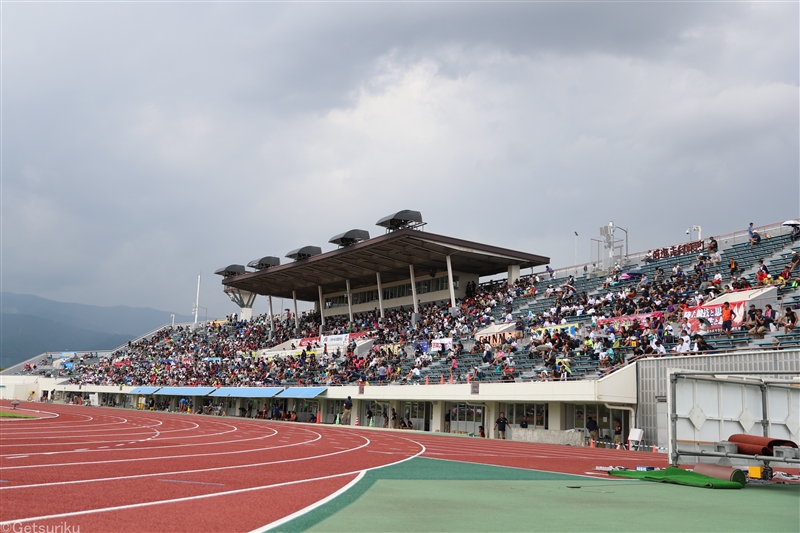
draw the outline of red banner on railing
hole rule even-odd
[[[304,347],[310,346],[316,343],[321,345],[326,344],[326,340],[332,340],[334,344],[328,343],[330,347],[334,345],[339,346],[346,344],[345,342],[341,342],[345,337],[345,335],[334,336],[310,337],[304,338],[299,341],[299,346]],[[368,334],[368,332],[358,332],[352,333],[346,336],[347,339],[347,343],[351,342]]]
[[[698,332],[701,328],[701,320],[707,320],[707,330],[718,329],[722,327],[722,314],[723,304],[717,304],[715,305],[706,305],[683,310],[683,317],[689,319],[689,324],[692,332]],[[746,301],[729,302],[734,315],[732,322],[732,327],[735,328],[741,327],[746,313]]]
[[[656,260],[684,255],[685,254],[698,252],[704,248],[702,239],[694,242],[653,250],[653,259]]]
[[[600,326],[612,326],[616,328],[618,327],[629,326],[636,321],[642,326],[648,318],[655,318],[660,320],[664,317],[662,312],[654,312],[652,313],[646,313],[634,315],[615,317],[600,319],[596,322]]]

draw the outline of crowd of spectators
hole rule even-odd
[[[198,327],[168,327],[97,360],[77,360],[69,381],[75,384],[152,386],[253,386],[325,384],[330,385],[367,381],[383,383],[420,381],[422,370],[437,360],[456,375],[463,348],[462,339],[472,339],[477,331],[495,322],[515,323],[519,335],[510,336],[508,343],[496,348],[476,341],[470,351],[511,381],[517,373],[513,352],[531,352],[546,370],[538,375],[546,379],[565,379],[571,376],[570,362],[576,353],[587,355],[598,363],[601,373],[608,373],[633,360],[643,357],[709,351],[714,348],[700,335],[693,335],[682,312],[725,293],[752,288],[750,283],[732,263],[727,284],[721,270],[711,267],[720,262],[717,242],[713,238],[693,266],[685,270],[677,263],[667,272],[658,266],[650,280],[645,274],[623,284],[622,268],[616,266],[594,294],[576,291],[574,277],[536,291],[554,278],[552,268],[545,272],[546,283],[538,275],[522,277],[509,285],[503,280],[477,286],[471,282],[466,288],[466,296],[451,310],[449,301],[418,306],[418,312],[402,307],[385,310],[383,319],[377,310],[356,314],[350,322],[347,315],[327,317],[322,329],[319,312],[303,313],[295,328],[295,318],[288,312],[272,319],[267,314],[241,321],[236,315]],[[773,326],[792,331],[798,318],[790,308],[782,316],[767,305],[768,309],[750,311],[742,326],[754,337],[761,337]],[[294,345],[295,339],[319,336],[321,328],[325,336],[356,332],[375,343],[366,353],[358,353],[356,341],[335,348],[317,343]],[[761,260],[753,285],[798,283],[793,274],[800,265],[795,253],[780,275],[773,277]],[[514,304],[520,297],[549,302],[542,312],[514,316]],[[598,327],[598,319],[655,313],[660,315],[614,327]],[[443,338],[453,339],[452,348],[433,355],[424,348]],[[585,324],[576,333],[541,329],[577,321]],[[482,379],[483,370],[477,366],[466,369],[474,379]],[[273,350],[284,344],[284,352]]]

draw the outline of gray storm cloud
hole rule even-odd
[[[3,290],[83,303],[146,306],[188,314],[199,271],[204,274],[201,302],[213,317],[236,311],[211,273],[219,267],[314,244],[324,246],[333,234],[358,226],[379,233],[372,224],[383,215],[404,208],[421,210],[431,231],[547,255],[558,266],[573,263],[574,231],[580,232],[579,262],[589,260],[589,238],[610,219],[630,229],[632,251],[681,241],[687,224],[702,224],[705,233],[725,232],[798,215],[798,5],[785,3],[375,4],[19,4],[3,5]]]

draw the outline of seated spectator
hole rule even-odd
[[[783,317],[779,320],[779,325],[784,328],[784,333],[787,334],[794,329],[797,323],[797,316],[791,307],[788,307],[785,312]]]
[[[761,240],[761,236],[760,235],[757,231],[753,231],[752,234],[751,239],[750,237],[748,245],[752,246],[760,244]]]
[[[688,343],[684,342],[684,338],[679,338],[676,345],[673,350],[676,354],[681,355],[688,354],[690,352]]]
[[[800,265],[800,255],[799,257],[796,251],[792,251],[792,256],[791,254],[789,265],[788,263],[788,268],[790,272],[797,270]],[[800,227],[796,227],[796,228],[800,228]]]
[[[731,258],[729,261],[729,266],[730,276],[733,277],[740,271],[739,265],[735,259]]]
[[[749,330],[749,334],[757,338],[763,338],[765,333],[768,328],[768,323],[763,314],[762,309],[756,309],[755,315],[753,320],[751,329]]]

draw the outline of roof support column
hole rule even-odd
[[[299,320],[297,312],[297,303],[296,292],[294,289],[292,292],[293,297],[294,311],[294,318],[296,334],[299,333]]]
[[[454,284],[452,268],[450,255],[446,255],[446,261],[448,276],[448,285],[450,294],[451,306],[453,309],[456,305]]]
[[[349,320],[352,324],[353,320],[352,303],[352,299],[349,279],[347,279],[346,282],[346,290],[348,305]]]
[[[410,275],[413,305],[413,313],[419,313],[416,288],[414,267],[413,264],[409,264]]]
[[[324,303],[322,287],[318,286],[319,301],[320,313],[320,319],[321,319],[319,331],[320,337],[323,333],[323,329],[325,324],[324,311]]]
[[[384,310],[383,305],[382,290],[381,277],[380,272],[376,272],[378,296],[379,309],[380,313],[380,318],[384,319]]]
[[[274,337],[274,318],[272,301],[272,297],[270,294],[268,297],[269,310],[270,320],[270,337]]]

